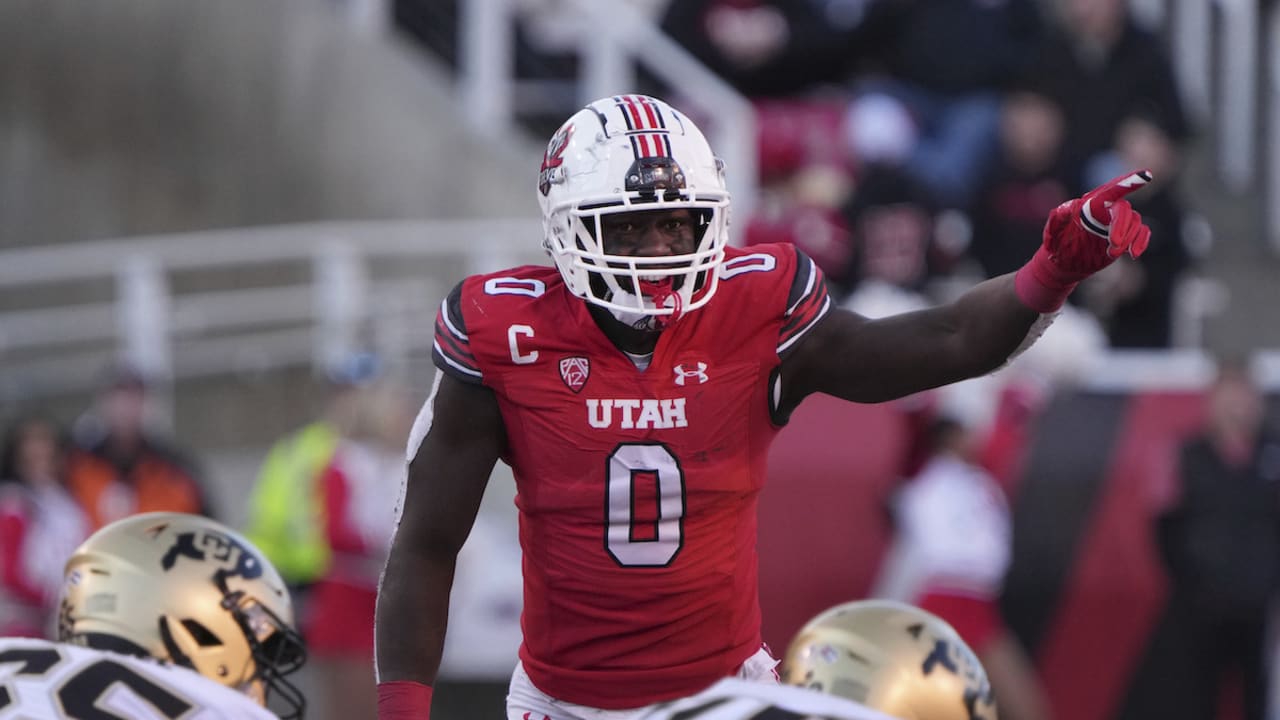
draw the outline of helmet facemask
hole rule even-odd
[[[249,666],[232,670],[230,676],[243,678],[236,688],[265,706],[274,696],[289,710],[278,715],[283,720],[295,720],[304,716],[306,703],[304,694],[285,677],[301,669],[306,661],[305,643],[300,634],[270,609],[240,590],[229,591],[219,577],[214,579],[223,597],[220,606],[230,614],[248,646]],[[195,645],[221,644],[221,639],[190,619],[178,620],[163,615],[159,620],[160,636],[168,655],[167,659],[209,677],[217,677],[217,667],[207,667]]]
[[[600,208],[586,208],[569,216],[578,252],[571,252],[574,270],[586,275],[590,295],[585,299],[620,314],[655,320],[661,327],[665,321],[674,322],[681,314],[702,307],[715,291],[719,279],[717,269],[724,257],[723,245],[715,240],[717,210],[694,206],[690,211],[693,237],[693,251],[681,254],[648,256],[632,255],[608,252],[607,224],[609,216],[640,211],[658,213],[671,209],[686,209],[687,203],[670,199],[652,201],[643,205],[617,205]]]

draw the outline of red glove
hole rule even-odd
[[[378,683],[377,717],[381,720],[429,720],[432,691],[431,686],[411,681],[386,681]]]
[[[1029,263],[1017,272],[1015,282],[1016,292],[1024,304],[1041,313],[1056,312],[1081,280],[1111,264],[1115,259],[1126,253],[1136,258],[1148,247],[1151,229],[1142,224],[1140,216],[1123,197],[1151,181],[1152,175],[1147,169],[1116,178],[1076,199],[1061,204],[1050,213],[1043,234],[1043,243]]]

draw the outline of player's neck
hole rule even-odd
[[[605,308],[589,304],[588,310],[595,321],[607,338],[622,351],[629,353],[640,355],[648,354],[653,352],[661,331],[655,330],[633,328],[619,321]]]

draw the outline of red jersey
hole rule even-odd
[[[774,410],[780,360],[831,306],[821,273],[811,260],[790,245],[756,245],[747,251],[728,248],[716,297],[663,331],[645,371],[603,335],[583,300],[569,294],[555,268],[530,266],[465,279],[446,300],[437,319],[434,360],[455,379],[490,386],[499,402],[509,442],[503,459],[512,467],[516,481],[524,575],[521,660],[535,687],[560,700],[606,709],[632,708],[691,694],[732,673],[761,646],[756,547],[756,504],[765,476],[768,449],[784,421]]]

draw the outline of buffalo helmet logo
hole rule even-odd
[[[164,571],[171,570],[180,558],[187,558],[193,561],[209,563],[214,567],[213,579],[221,584],[231,577],[254,579],[262,575],[263,567],[256,555],[234,538],[213,530],[204,531],[179,533],[160,561]]]
[[[563,155],[573,134],[573,123],[567,123],[552,137],[544,154],[539,175],[539,190],[543,196],[548,195],[552,184],[564,181]]]
[[[588,380],[590,369],[589,359],[581,356],[575,356],[560,359],[559,368],[562,379],[566,386],[575,393],[580,392]]]

